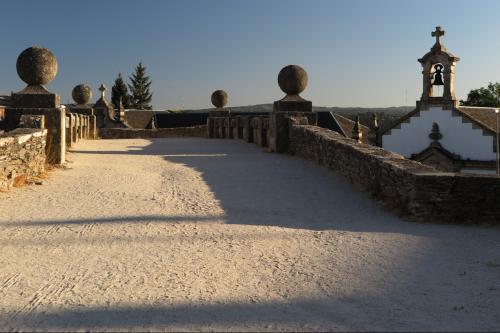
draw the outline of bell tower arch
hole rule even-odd
[[[429,108],[429,105],[442,105],[444,109],[452,109],[458,106],[454,91],[454,68],[456,64],[460,59],[449,52],[442,43],[441,38],[445,35],[445,31],[438,25],[431,35],[436,38],[435,44],[428,53],[418,60],[422,64],[423,88],[421,99],[417,102],[419,110],[425,110]],[[443,91],[442,96],[436,96],[432,88],[436,86],[443,86]]]

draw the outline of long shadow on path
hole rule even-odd
[[[210,140],[211,144],[206,144],[206,139],[169,139],[167,140],[153,140],[151,144],[142,150],[132,150],[131,153],[162,155],[165,160],[181,164],[199,171],[226,213],[227,223],[255,225],[265,225],[316,230],[327,230],[331,229],[352,231],[409,233],[419,235],[423,233],[436,236],[441,233],[447,234],[456,232],[460,234],[472,230],[480,230],[498,232],[497,229],[460,226],[451,226],[409,222],[382,208],[366,194],[357,190],[343,178],[331,171],[312,162],[288,155],[268,153],[254,145],[235,140]]]
[[[236,140],[206,139],[156,139],[146,146],[129,146],[126,151],[101,151],[77,150],[73,152],[89,154],[116,154],[159,155],[169,162],[181,164],[199,171],[225,212],[227,224],[263,225],[314,230],[339,230],[367,232],[388,232],[449,238],[450,234],[454,237],[469,232],[500,233],[499,228],[487,228],[430,224],[409,222],[382,208],[367,194],[356,189],[343,178],[331,171],[312,162],[288,155],[267,153],[257,146]]]
[[[167,162],[180,164],[198,171],[224,210],[226,224],[274,226],[329,232],[336,230],[389,233],[432,238],[434,242],[422,242],[426,247],[417,255],[391,248],[390,242],[385,244],[391,252],[378,251],[381,270],[371,267],[376,276],[366,273],[363,266],[356,268],[363,280],[376,286],[371,291],[359,290],[351,295],[346,295],[332,287],[331,294],[323,299],[291,299],[282,303],[275,302],[252,304],[248,301],[220,304],[132,305],[128,307],[98,307],[82,309],[63,309],[59,311],[22,315],[14,320],[23,325],[42,323],[45,329],[113,328],[117,329],[170,327],[180,330],[191,325],[223,329],[248,325],[275,330],[289,326],[296,330],[306,324],[316,328],[347,330],[493,330],[499,328],[500,321],[491,310],[498,306],[498,289],[487,289],[496,283],[494,266],[486,267],[484,262],[497,263],[500,258],[494,247],[500,243],[500,233],[497,229],[412,223],[404,221],[379,207],[365,194],[354,190],[352,186],[332,172],[311,162],[291,156],[267,153],[255,146],[238,141],[224,140],[187,139],[159,139],[144,147],[131,147],[126,151],[80,151],[80,153],[119,154],[142,154],[162,156]],[[141,223],[182,221],[182,217],[132,217],[125,221]],[[325,263],[348,267],[350,263],[337,261],[336,252],[326,253]],[[99,223],[120,223],[121,217],[112,217],[92,222]],[[12,322],[9,314],[0,314],[0,322]],[[400,260],[404,265],[388,265],[384,260]],[[69,224],[89,223],[89,220],[69,220]],[[192,216],[184,221],[207,222]],[[370,266],[369,255],[359,260]],[[43,221],[38,224],[57,223],[62,221]],[[407,238],[401,237],[398,244],[404,244]],[[384,283],[384,278],[390,279],[391,283]],[[394,267],[385,270],[383,266]]]

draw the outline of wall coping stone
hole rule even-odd
[[[47,134],[47,129],[39,129],[19,128],[16,129],[8,132],[0,133],[0,147],[3,147],[7,145],[11,144],[15,142],[19,144],[23,144],[24,143],[33,137],[38,137],[43,136]]]

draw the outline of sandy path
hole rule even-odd
[[[356,191],[330,171],[294,157],[266,153],[254,146],[239,141],[192,139],[159,139],[155,140],[101,140],[82,143],[69,155],[71,170],[59,170],[42,186],[31,186],[0,194],[0,330],[375,330],[500,330],[500,229],[409,223],[383,211],[362,193]]]

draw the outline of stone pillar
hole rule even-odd
[[[86,132],[85,130],[86,139],[91,139],[90,128],[90,117],[92,116],[86,115],[85,118],[85,124]]]
[[[363,141],[363,134],[361,130],[361,126],[359,116],[358,114],[356,117],[355,123],[352,130],[352,138],[358,142],[358,143],[362,143]]]
[[[65,117],[65,123],[66,133],[65,137],[66,141],[66,147],[71,147],[71,127],[70,129],[71,123],[71,119],[70,115],[67,114]]]
[[[58,67],[56,58],[51,51],[45,48],[37,47],[30,47],[22,52],[17,59],[16,68],[19,76],[28,86],[17,93],[12,93],[12,106],[6,109],[6,130],[12,130],[18,126],[21,115],[43,115],[45,119],[45,127],[47,130],[47,138],[46,151],[47,161],[52,164],[61,164],[65,162],[66,137],[65,136],[65,109],[60,107],[60,99],[59,95],[49,92],[44,85],[52,81],[56,76]]]
[[[80,138],[82,141],[85,137],[85,116],[81,114],[79,115],[80,119]]]
[[[251,117],[249,116],[244,116],[241,118],[242,132],[242,139],[247,142],[249,143],[253,142],[253,130],[252,132],[250,121],[251,123]]]
[[[79,142],[80,140],[80,116],[79,114],[75,114],[75,123],[76,127],[75,128],[76,138],[76,142]]]
[[[217,90],[212,93],[211,97],[211,101],[215,108],[214,110],[209,111],[209,115],[207,121],[207,132],[209,138],[224,138],[226,135],[224,129],[224,123],[220,124],[217,119],[220,117],[230,117],[230,113],[229,110],[225,110],[224,107],[228,101],[228,95],[225,91],[221,90]]]
[[[312,102],[304,99],[298,95],[306,88],[308,81],[308,77],[306,71],[298,65],[290,65],[283,68],[278,75],[278,83],[281,89],[286,95],[283,99],[274,102],[273,109],[269,122],[268,137],[268,147],[269,151],[274,152],[283,153],[288,151],[289,131],[289,119],[293,117],[307,117],[310,124],[316,124],[316,114],[312,112]]]
[[[207,137],[210,138],[214,138],[214,118],[210,117],[210,114],[207,118],[207,124],[206,122],[207,128]]]
[[[216,119],[216,138],[224,138],[225,135],[224,130],[224,125],[223,127],[224,122],[224,118],[219,117],[217,118]]]
[[[85,117],[85,139],[89,139],[89,116],[85,115],[87,116],[83,116]]]
[[[233,139],[233,133],[231,125],[231,119],[230,117],[226,117],[224,120],[225,134],[225,138],[232,139]]]
[[[236,117],[230,118],[231,127],[232,137],[233,139],[237,139],[240,138],[239,133],[239,125],[240,117],[238,116]]]
[[[242,116],[238,116],[238,123],[237,121],[238,129],[237,128],[238,133],[237,138],[239,139],[243,139],[243,118]]]
[[[270,121],[269,117],[266,117],[262,118],[262,146],[264,147],[268,147],[268,141],[269,125],[269,121]]]
[[[65,161],[65,154],[66,150],[65,143],[65,122],[66,110],[58,108],[54,110],[54,128],[51,130],[55,133],[54,136],[53,143],[55,143],[53,158],[53,163],[58,164],[63,164]]]
[[[265,145],[266,139],[264,138],[263,123],[263,117],[254,117],[252,124],[254,135],[253,134],[254,140],[254,141],[258,146],[262,147]]]
[[[72,142],[73,144],[77,142],[77,115],[75,114],[71,114],[72,122],[71,120],[72,126]]]
[[[89,131],[90,139],[96,140],[98,137],[97,122],[96,117],[95,115],[91,115],[90,117],[89,115]]]
[[[85,139],[89,139],[90,135],[89,126],[89,117],[87,114],[85,117]]]

